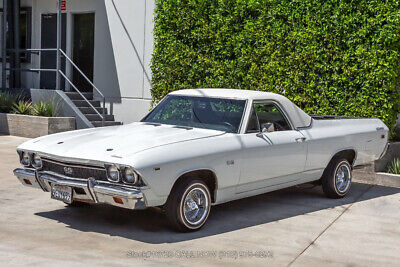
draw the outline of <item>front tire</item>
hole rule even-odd
[[[322,184],[322,188],[326,196],[330,198],[343,198],[349,191],[351,186],[352,176],[352,168],[350,164],[347,159],[341,158],[336,158],[331,161],[328,166],[323,175],[321,180]]]
[[[171,194],[167,202],[165,209],[167,218],[172,226],[178,231],[187,232],[199,230],[205,223],[209,215],[211,207],[211,199],[210,190],[204,182],[200,180],[185,180],[176,187]]]

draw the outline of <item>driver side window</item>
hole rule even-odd
[[[284,131],[291,130],[291,127],[287,120],[280,109],[273,103],[255,103],[253,107],[252,115],[248,126],[247,133],[259,131],[259,130],[263,124],[272,124],[272,131]]]

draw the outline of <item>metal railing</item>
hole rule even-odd
[[[3,77],[3,87],[6,88],[5,83],[6,71],[8,70],[12,71],[16,70],[21,71],[38,72],[36,73],[45,72],[56,72],[56,84],[55,89],[59,90],[61,87],[61,81],[60,76],[64,77],[64,78],[74,89],[102,119],[102,126],[105,126],[105,120],[106,116],[105,111],[105,97],[102,93],[72,60],[68,56],[61,48],[62,40],[62,0],[57,0],[58,4],[57,11],[57,48],[31,49],[16,49],[18,58],[20,52],[26,52],[38,55],[40,58],[42,52],[46,52],[51,51],[56,52],[56,69],[50,69],[32,68],[28,69],[17,67],[19,68],[9,68],[7,69],[6,64],[7,49],[6,46],[6,31],[3,31],[3,39],[2,43],[3,45],[3,49],[2,53],[3,59],[2,73]],[[61,58],[62,56],[77,70],[96,91],[102,98],[103,105],[102,114],[100,113],[67,76],[61,69]],[[3,17],[3,25],[7,25],[7,17],[5,14]],[[4,4],[5,12],[7,9],[7,1],[2,1],[6,4]]]
[[[69,58],[65,52],[61,49],[59,50],[61,54],[61,55],[65,57],[72,66],[79,72],[98,94],[102,97],[102,102],[103,104],[102,115],[79,90],[67,76],[63,73],[61,69],[60,68],[59,72],[64,78],[77,92],[102,119],[102,126],[106,125],[105,124],[105,97],[104,95],[93,83],[83,72],[73,61],[73,60]]]
[[[61,69],[53,69],[31,68],[23,68],[17,69],[21,71],[34,72],[40,73],[41,72],[58,72],[70,85],[95,112],[98,116],[99,115],[102,121],[102,126],[105,126],[105,122],[106,116],[105,112],[106,108],[106,100],[104,95],[72,60],[67,55],[62,49],[50,48],[44,49],[25,49],[20,52],[27,52],[38,55],[40,57],[42,52],[53,52],[59,50],[60,55],[66,59],[85,79],[92,87],[101,96],[102,100],[102,112],[101,114],[84,95],[77,87],[67,76]],[[15,69],[7,68],[7,70],[17,70]],[[58,82],[60,81],[55,81]]]
[[[57,72],[57,69],[46,69],[38,68],[40,69],[30,68],[7,68],[6,66],[5,70],[10,71],[19,70],[17,71],[30,72],[38,72],[36,73],[43,72]],[[20,49],[18,50],[22,53],[26,52],[32,54],[39,55],[40,57],[41,53],[42,52],[53,52],[58,50],[55,48],[49,48],[47,49]],[[10,52],[14,52],[16,50],[14,49],[7,49],[6,51]]]

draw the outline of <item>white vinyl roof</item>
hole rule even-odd
[[[295,128],[300,128],[309,127],[311,123],[312,119],[310,116],[303,111],[287,98],[281,95],[273,93],[267,92],[249,90],[229,89],[187,89],[175,91],[169,94],[170,95],[194,96],[201,97],[208,97],[238,99],[255,101],[260,100],[270,100],[278,102],[285,111],[290,118]]]

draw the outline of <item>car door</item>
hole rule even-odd
[[[241,171],[240,180],[236,192],[241,193],[259,189],[296,180],[296,174],[303,172],[305,167],[307,152],[307,143],[305,137],[298,131],[294,129],[281,107],[277,103],[270,101],[264,101],[260,102],[254,102],[247,126],[246,133],[240,135],[243,149],[242,152]],[[262,125],[269,125],[268,131],[264,132],[260,129]]]

